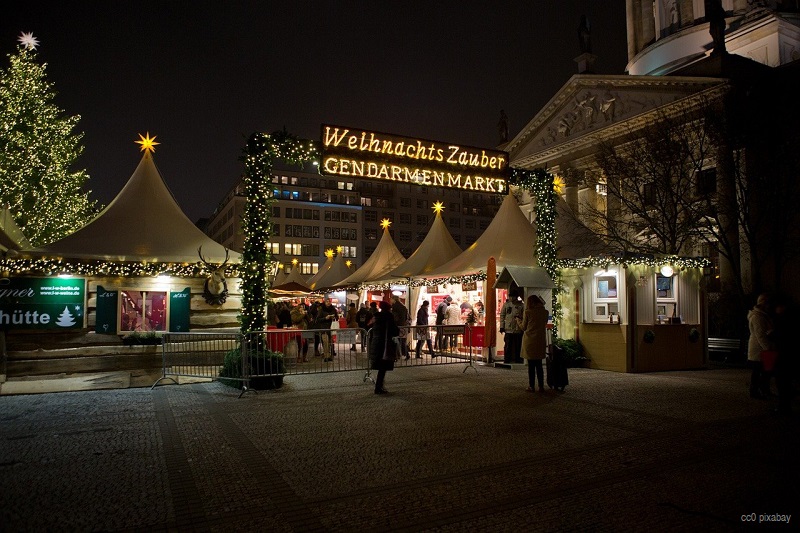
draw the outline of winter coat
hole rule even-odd
[[[348,309],[347,318],[347,328],[358,328],[357,319],[357,310],[353,307]]]
[[[522,332],[515,318],[523,319],[524,306],[522,302],[518,300],[514,301],[510,298],[502,305],[500,316],[500,327],[504,329],[504,332],[513,334]]]
[[[445,312],[445,316],[444,325],[457,325],[462,324],[461,319],[461,311],[459,307],[452,301]]]
[[[308,329],[307,313],[303,305],[298,305],[293,307],[291,311],[291,317],[293,326],[300,329]]]
[[[386,343],[393,343],[395,338],[399,333],[399,329],[395,323],[391,313],[381,311],[375,315],[375,321],[371,330],[371,338],[369,346],[369,352],[371,367],[374,370],[393,370],[394,365],[394,361],[387,361],[383,360],[383,356]]]
[[[756,305],[748,314],[748,319],[750,335],[748,343],[748,361],[761,361],[760,354],[762,350],[775,350],[774,343],[767,337],[773,331],[773,323],[768,313]]]
[[[525,359],[544,359],[546,356],[546,332],[549,315],[547,310],[543,305],[539,304],[524,310],[522,321],[520,328],[523,332],[521,353],[521,357]]]
[[[444,300],[437,305],[436,312],[436,319],[435,324],[438,325],[444,324],[445,315],[448,305],[448,301]]]

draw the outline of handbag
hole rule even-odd
[[[778,352],[774,350],[762,350],[760,353],[760,357],[762,364],[763,370],[768,372],[773,370],[778,356]]]

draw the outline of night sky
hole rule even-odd
[[[580,54],[577,32],[581,14],[589,16],[596,73],[623,74],[627,60],[624,0],[533,0],[525,2],[379,1],[296,2],[270,1],[74,1],[64,2],[17,1],[5,9],[0,22],[3,69],[8,67],[7,54],[14,53],[20,32],[32,32],[39,41],[39,58],[48,63],[48,79],[55,84],[57,105],[70,115],[79,115],[85,150],[77,165],[88,170],[91,195],[105,205],[120,191],[140,160],[138,133],[157,135],[155,161],[182,208],[192,220],[210,215],[244,169],[239,161],[247,136],[256,131],[271,132],[285,127],[292,135],[319,140],[321,123],[351,126],[408,136],[489,148],[498,145],[498,124],[501,108],[508,114],[510,137],[514,136],[578,70],[574,58]]]

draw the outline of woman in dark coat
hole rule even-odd
[[[393,370],[394,364],[393,358],[387,361],[383,357],[387,345],[391,349],[396,349],[394,337],[398,337],[399,329],[395,322],[391,312],[391,305],[387,302],[380,302],[380,310],[375,316],[371,331],[370,353],[371,369],[379,371],[375,384],[375,394],[384,394],[388,392],[383,386],[386,370]]]

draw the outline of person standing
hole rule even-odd
[[[761,352],[767,350],[774,350],[775,346],[769,336],[774,328],[770,312],[770,298],[768,294],[763,293],[758,296],[756,304],[747,315],[750,335],[748,343],[748,361],[751,367],[750,396],[757,399],[763,398],[769,395],[765,374],[761,360]]]
[[[523,333],[522,337],[521,356],[528,362],[528,377],[529,385],[526,391],[533,392],[535,388],[534,374],[539,385],[539,391],[544,392],[544,375],[542,361],[546,356],[546,333],[549,315],[543,300],[538,296],[533,294],[528,297],[522,319],[518,319],[520,328]]]
[[[291,320],[294,327],[300,330],[308,329],[308,314],[303,302],[300,302],[291,309]],[[309,347],[308,340],[303,337],[301,332],[297,337],[298,348],[302,355],[302,362],[308,362],[307,356]]]
[[[369,351],[371,363],[371,369],[379,371],[375,383],[375,394],[384,394],[388,392],[384,387],[384,383],[386,371],[391,371],[394,367],[394,357],[390,354],[394,354],[395,346],[395,338],[399,333],[399,329],[395,323],[391,310],[391,305],[387,302],[381,302],[379,312],[374,316],[375,320],[373,325]],[[387,358],[383,355],[388,351],[389,355]]]
[[[347,319],[347,327],[352,329],[358,328],[357,317],[357,312],[355,304],[351,302],[349,305],[346,317]],[[350,351],[357,351],[355,341],[351,346]]]
[[[409,312],[405,305],[400,301],[400,297],[394,294],[391,310],[396,325],[400,328],[399,339],[400,343],[401,355],[406,359],[410,358],[408,351],[407,336],[408,330],[407,326],[410,325],[410,319]]]
[[[778,406],[774,412],[783,415],[788,415],[792,413],[791,404],[794,393],[792,381],[796,371],[797,354],[791,333],[792,329],[797,322],[797,317],[792,307],[788,301],[778,300],[774,308],[774,330],[771,336],[778,353],[774,371],[778,397]]]
[[[451,298],[448,306],[445,312],[445,316],[444,325],[458,325],[462,324],[460,306]],[[457,345],[458,337],[457,333],[452,335],[446,335],[448,341],[444,342],[446,347],[449,343],[449,347],[452,351]]]
[[[435,325],[440,326],[444,325],[446,311],[447,307],[452,299],[448,294],[437,306],[436,311],[436,318]],[[442,331],[441,327],[437,327],[436,334],[436,347],[437,353],[446,350],[446,341]]]
[[[357,326],[360,330],[359,335],[361,339],[361,351],[365,353],[367,344],[367,336],[366,332],[369,327],[369,322],[373,315],[367,307],[365,303],[362,302],[358,311],[356,314],[356,322]]]
[[[338,321],[339,317],[337,310],[332,304],[330,298],[325,298],[323,305],[319,308],[317,318],[317,328],[323,331],[320,332],[322,342],[324,359],[325,362],[331,362],[336,354],[331,344],[331,325],[334,320]]]
[[[420,307],[416,316],[416,338],[417,340],[415,352],[415,358],[421,358],[421,348],[423,343],[427,343],[428,350],[432,358],[435,357],[428,325],[429,321],[429,303],[426,299]]]
[[[519,326],[518,319],[522,319],[524,310],[524,306],[519,298],[519,294],[517,288],[511,288],[508,293],[508,298],[501,308],[500,319],[500,331],[504,336],[504,363],[523,363],[520,355],[523,333]]]

